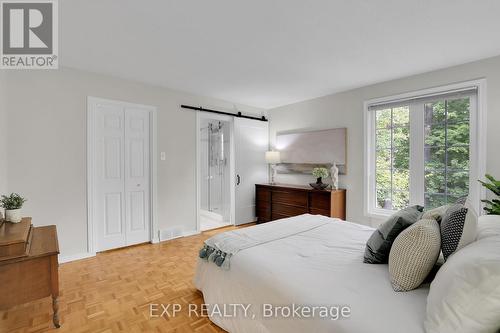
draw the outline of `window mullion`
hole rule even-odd
[[[425,169],[424,142],[425,138],[424,119],[425,115],[423,102],[410,103],[410,185],[410,205],[420,205],[424,206],[425,198],[424,187],[425,189]]]
[[[480,161],[479,157],[481,148],[478,144],[480,133],[479,133],[481,126],[480,126],[478,110],[478,96],[470,96],[469,131],[469,179],[469,196],[475,210],[480,214],[482,213],[482,205],[480,200],[484,198],[482,195],[483,187],[478,185],[477,179],[481,179],[484,175],[480,171]]]
[[[368,143],[368,163],[370,172],[368,176],[368,188],[369,190],[367,199],[368,209],[368,213],[372,212],[377,208],[376,201],[377,200],[376,173],[376,112],[368,112],[365,116],[367,120],[367,134],[369,138]]]
[[[395,110],[391,109],[391,121],[390,134],[391,132],[390,140],[391,144],[390,149],[390,196],[391,204],[394,205],[394,192],[393,194],[394,186],[394,163],[393,165],[394,157],[394,111]]]
[[[445,153],[444,174],[445,198],[447,205],[449,200],[448,194],[449,196],[448,185],[448,150],[449,146],[448,139],[448,100],[444,100],[445,110],[445,126],[444,130],[445,136]]]

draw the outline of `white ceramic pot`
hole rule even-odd
[[[21,209],[15,209],[13,210],[5,210],[5,220],[10,222],[17,223],[21,221],[22,219],[21,213]]]

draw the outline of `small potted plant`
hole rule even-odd
[[[495,195],[500,197],[500,181],[496,180],[492,175],[486,174],[485,176],[489,182],[484,182],[480,180],[479,181],[483,186],[493,192]],[[500,215],[500,200],[498,199],[494,199],[490,200],[481,200],[487,205],[484,209],[488,215]]]
[[[316,183],[310,183],[310,186],[314,188],[315,189],[322,190],[328,187],[329,185],[322,182],[322,179],[328,177],[329,174],[327,169],[323,167],[317,167],[312,170],[312,175],[317,179]]]
[[[26,199],[22,197],[17,193],[13,193],[9,195],[11,196],[2,195],[0,202],[0,206],[5,209],[5,220],[11,222],[16,223],[20,222],[22,218],[21,213],[21,209]]]

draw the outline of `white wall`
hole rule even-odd
[[[487,78],[487,117],[488,121],[487,136],[487,171],[500,179],[500,156],[498,148],[500,141],[500,132],[498,128],[500,121],[500,56],[480,61],[414,76],[373,85],[341,93],[326,96],[302,102],[269,110],[270,122],[270,134],[271,146],[275,143],[276,132],[306,128],[315,129],[342,127],[348,127],[348,174],[340,177],[340,186],[347,188],[347,220],[369,224],[376,224],[381,221],[372,221],[363,215],[363,177],[364,173],[363,156],[363,102],[369,99],[386,96],[464,81],[481,78]],[[305,184],[313,180],[312,176],[278,175],[277,182],[300,184]]]
[[[158,161],[158,220],[160,229],[181,225],[185,231],[194,231],[196,227],[195,141],[196,121],[195,111],[180,109],[180,104],[189,104],[217,108],[233,108],[232,103],[177,92],[170,90],[96,74],[69,69],[62,69],[55,71],[10,71],[3,76],[5,86],[1,89],[7,97],[4,106],[7,111],[7,141],[9,145],[6,155],[8,162],[8,190],[18,192],[28,198],[24,213],[33,217],[34,225],[57,224],[60,246],[62,256],[78,255],[87,251],[86,172],[86,97],[92,96],[149,105],[158,106],[158,152],[166,151],[167,161]],[[240,106],[240,111],[260,114],[261,110]]]
[[[5,102],[5,83],[2,78],[4,74],[0,74],[0,195],[7,192],[7,147],[6,142],[7,136],[6,129],[7,131],[6,122],[6,116],[7,112]],[[4,210],[0,208],[0,212]]]

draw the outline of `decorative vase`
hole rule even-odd
[[[316,183],[310,183],[309,185],[315,189],[318,190],[322,190],[326,189],[329,185],[322,182],[322,177],[318,177]]]
[[[20,222],[22,219],[21,213],[21,209],[14,209],[12,210],[5,210],[5,220],[9,222],[16,223]]]
[[[338,177],[339,179],[338,173],[339,175],[339,170],[336,164],[336,162],[333,162],[332,166],[330,170],[330,172],[332,180],[333,186],[336,189],[334,190],[338,190]]]

